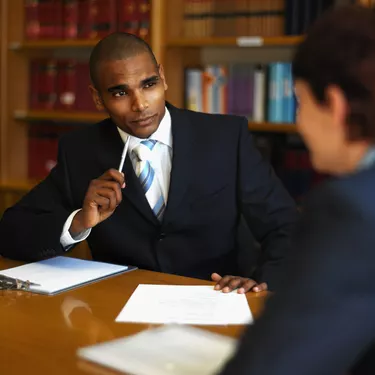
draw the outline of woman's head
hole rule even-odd
[[[312,27],[304,40],[297,49],[293,63],[293,72],[296,84],[296,92],[299,103],[299,110],[297,123],[298,129],[311,152],[311,157],[315,168],[324,172],[339,174],[350,172],[355,169],[366,151],[368,145],[375,142],[375,14],[372,10],[357,6],[350,6],[332,10],[323,15]]]

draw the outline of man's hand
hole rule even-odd
[[[257,282],[251,279],[241,277],[233,276],[227,276],[221,277],[218,273],[213,273],[211,276],[212,280],[216,282],[215,290],[222,290],[222,292],[227,293],[237,289],[237,293],[242,294],[247,293],[245,292],[252,291],[257,292],[266,291],[268,288],[267,284],[265,283],[258,284]]]
[[[95,226],[110,217],[121,202],[122,198],[121,188],[125,188],[125,182],[124,175],[115,169],[110,169],[97,179],[91,181],[84,200],[82,210],[76,214],[73,220],[69,231],[73,236]]]

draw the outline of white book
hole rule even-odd
[[[122,273],[136,269],[136,267],[131,267],[106,263],[59,256],[54,258],[44,260],[0,271],[0,274],[25,281],[27,280],[37,285],[31,285],[29,291],[42,294],[53,294],[64,291],[117,274]]]
[[[227,361],[235,352],[237,344],[235,339],[190,326],[179,326],[171,325],[146,330],[131,336],[79,349],[77,354],[81,358],[112,369],[134,375],[212,375],[217,374]]]
[[[265,110],[266,94],[266,73],[264,67],[257,67],[254,74],[254,85],[253,108],[253,122],[265,122],[265,116],[266,108]]]

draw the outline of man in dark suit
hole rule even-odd
[[[22,260],[34,260],[63,253],[77,242],[87,238],[94,260],[135,265],[142,268],[213,280],[217,282],[217,288],[226,292],[236,288],[242,293],[249,290],[260,291],[278,284],[281,264],[289,245],[289,238],[296,216],[295,205],[269,166],[254,147],[245,118],[204,114],[178,109],[165,102],[166,81],[162,66],[158,65],[150,48],[143,40],[126,33],[114,33],[98,43],[90,56],[91,93],[98,109],[107,111],[111,118],[65,137],[60,141],[57,165],[46,179],[13,207],[6,211],[0,223],[1,255]],[[258,266],[252,275],[249,270],[245,277],[229,276],[238,273],[236,234],[241,215],[245,218],[252,232],[263,247]],[[125,142],[129,147],[123,171],[117,169]]]
[[[296,229],[296,234],[284,274],[285,278],[265,309],[265,314],[245,333],[238,352],[221,374],[252,375],[337,375],[352,374],[369,375],[375,374],[375,244],[375,22],[375,13],[371,10],[358,7],[346,7],[326,13],[312,28],[304,41],[298,48],[294,61],[294,75],[296,79],[296,93],[300,102],[298,128],[310,151],[313,164],[316,169],[337,176],[313,193],[308,201],[303,218]]]

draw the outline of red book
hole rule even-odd
[[[56,91],[57,92],[56,109],[63,110],[75,110],[76,98],[77,85],[76,76],[76,61],[72,59],[70,60],[59,60],[58,65]]]
[[[97,111],[91,95],[88,87],[91,83],[89,71],[89,67],[88,63],[83,63],[79,62],[76,66],[77,87],[76,94],[76,111],[93,112]]]
[[[72,39],[77,38],[78,34],[78,11],[79,7],[78,4],[78,0],[63,0],[63,37],[66,39]]]
[[[48,128],[55,126],[53,125],[31,125],[29,132],[28,143],[28,177],[31,179],[41,179],[45,178],[56,164],[57,160],[58,142],[58,138],[56,134]]]
[[[57,94],[56,89],[57,61],[53,59],[39,59],[31,62],[30,67],[30,109],[40,109],[51,110],[55,108]]]
[[[79,7],[78,34],[79,38],[87,38],[89,39],[102,38],[116,30],[116,0],[83,0],[79,2]]]
[[[63,37],[63,21],[64,5],[62,1],[60,0],[53,0],[52,12],[49,16],[49,20],[53,19],[52,20],[53,24],[51,28],[51,38],[56,39],[62,39]],[[47,18],[46,21],[47,23]]]
[[[117,0],[90,0],[97,5],[97,9],[96,16],[94,26],[94,30],[96,33],[94,37],[100,39],[116,31]]]
[[[91,29],[93,22],[92,20],[93,16],[90,6],[89,0],[80,0],[78,3],[78,21],[77,34],[78,38],[86,39],[90,37]]]
[[[56,164],[57,160],[58,146],[58,141],[61,135],[62,135],[73,130],[74,126],[69,126],[57,125],[52,122],[42,122],[44,123],[30,125],[28,139],[28,177],[32,179],[41,179],[45,178]]]
[[[25,35],[26,39],[38,39],[40,35],[40,31],[39,8],[39,1],[37,0],[25,0]]]
[[[58,39],[62,37],[62,13],[63,9],[61,0],[25,0],[25,34],[27,39]]]
[[[138,35],[142,38],[147,40],[149,38],[150,24],[150,0],[138,0],[138,10],[139,26]]]
[[[137,0],[118,0],[117,5],[117,12],[118,16],[117,21],[117,30],[121,32],[125,32],[133,34],[137,34],[139,29],[139,21],[137,4]]]

